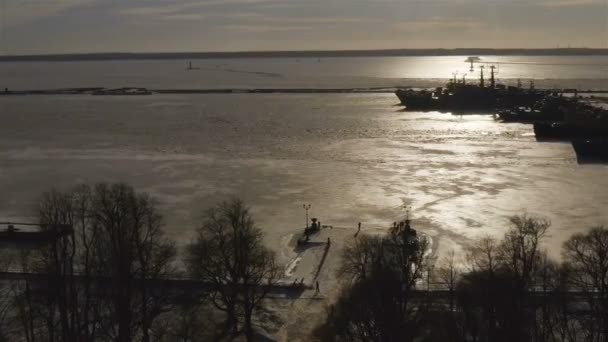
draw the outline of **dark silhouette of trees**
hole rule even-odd
[[[600,226],[593,227],[585,234],[579,233],[575,234],[563,244],[563,256],[565,264],[569,271],[569,283],[583,292],[589,310],[585,312],[577,312],[581,322],[581,327],[584,331],[585,341],[608,341],[608,229]]]
[[[541,251],[539,246],[550,224],[546,219],[538,217],[531,217],[525,214],[520,216],[513,216],[509,218],[511,225],[510,230],[506,233],[500,246],[500,255],[502,265],[511,273],[520,289],[522,291],[526,290],[532,283],[540,265],[540,257]]]
[[[467,254],[468,260],[473,271],[478,271],[482,270],[492,274],[496,271],[499,261],[498,251],[499,247],[497,241],[491,237],[487,236],[475,242],[469,249]]]
[[[46,306],[45,319],[47,323],[47,335],[50,340],[77,341],[80,336],[78,329],[80,324],[78,312],[79,308],[78,291],[72,277],[78,267],[75,260],[77,251],[76,244],[76,238],[74,234],[56,239],[40,250],[36,264],[37,272],[47,275],[47,291],[44,300]],[[75,205],[72,201],[72,194],[52,191],[43,195],[39,204],[39,218],[42,228],[49,231],[57,231],[64,225],[73,225],[77,218]],[[55,325],[58,319],[59,324]]]
[[[457,285],[461,277],[462,272],[460,268],[456,263],[456,258],[453,250],[448,253],[447,258],[443,262],[437,270],[437,276],[442,283],[445,284],[449,292],[449,304],[450,312],[454,311],[454,298]]]
[[[410,302],[411,298],[404,294],[399,273],[383,264],[379,264],[370,270],[370,274],[367,278],[359,280],[347,288],[337,301],[327,323],[330,329],[325,337],[330,340],[332,335],[346,340],[359,341],[412,341],[417,334],[420,324],[415,307]]]
[[[548,257],[546,253],[542,253],[538,270],[536,274],[536,282],[535,291],[538,295],[536,300],[533,302],[536,315],[532,331],[534,336],[533,340],[541,342],[566,341],[577,341],[575,332],[581,329],[576,328],[577,323],[571,312],[573,306],[568,293],[570,289],[568,282],[569,275],[566,269],[561,265]]]
[[[0,283],[0,342],[10,341],[9,337],[10,323],[10,316],[14,310],[14,302],[11,293],[11,289],[10,285],[4,283]],[[14,253],[6,252],[0,252],[0,272],[4,272],[9,271],[11,266],[15,263],[15,257]]]
[[[241,200],[235,199],[221,203],[207,211],[203,224],[198,230],[197,238],[187,249],[185,262],[191,275],[206,282],[210,288],[210,297],[213,304],[227,315],[223,332],[235,335],[243,331],[248,341],[253,339],[253,333],[252,319],[255,312],[260,306],[271,286],[276,282],[278,273],[274,252],[264,246],[262,231],[256,226],[250,210]]]
[[[86,341],[103,340],[132,341],[135,337],[145,342],[150,340],[149,332],[155,319],[170,307],[165,289],[155,282],[169,277],[174,273],[173,264],[176,252],[174,244],[164,236],[162,229],[162,219],[152,199],[145,194],[138,193],[131,187],[125,184],[102,184],[93,187],[79,186],[68,192],[51,191],[43,195],[39,203],[38,215],[41,227],[46,231],[57,232],[68,227],[74,228],[71,233],[62,235],[41,248],[23,256],[22,265],[24,270],[46,275],[45,288],[33,290],[29,280],[25,280],[22,288],[15,298],[24,333],[27,341]]]
[[[348,283],[336,303],[331,306],[326,322],[316,329],[315,335],[321,340],[330,341],[336,340],[359,341],[413,341],[421,329],[422,305],[414,305],[414,299],[411,295],[415,285],[424,276],[425,257],[428,245],[426,238],[417,236],[416,231],[410,228],[408,222],[394,230],[384,238],[361,236],[344,250],[342,264],[338,274],[347,278]]]
[[[434,341],[535,341],[543,342],[576,341],[581,339],[580,327],[587,323],[575,316],[577,304],[568,293],[572,270],[549,259],[540,246],[551,223],[541,217],[521,215],[509,217],[510,228],[501,240],[485,237],[471,245],[466,256],[471,270],[464,272],[458,268],[452,252],[435,271],[434,278],[443,283],[447,296],[431,300],[425,297],[426,288],[420,285],[425,264],[423,242],[410,230],[397,227],[385,238],[362,236],[345,248],[339,275],[348,279],[348,284],[335,304],[329,309],[327,321],[314,332],[320,340],[375,341],[411,341],[415,339]]]
[[[338,276],[351,281],[356,281],[366,279],[373,265],[380,257],[382,242],[382,238],[373,236],[361,235],[352,242],[346,245],[342,252],[342,258],[340,267],[338,271]]]
[[[96,261],[100,267],[100,275],[110,280],[108,289],[113,297],[108,306],[110,316],[116,320],[105,327],[105,331],[118,341],[129,341],[139,334],[143,342],[150,341],[149,333],[153,322],[162,312],[169,309],[170,303],[166,297],[165,289],[155,286],[154,282],[170,277],[174,272],[173,263],[176,253],[175,245],[164,236],[162,229],[162,218],[156,208],[154,201],[146,194],[139,194],[130,186],[123,184],[102,184],[95,185],[92,204],[91,217],[94,229],[99,229],[99,236],[94,246]]]
[[[481,239],[470,248],[468,256],[473,270],[464,275],[458,285],[458,297],[465,329],[465,339],[469,338],[475,341],[530,341],[537,315],[528,293],[535,284],[541,263],[541,255],[540,244],[549,226],[549,222],[542,218],[522,215],[508,218],[511,226],[501,242],[488,237]]]
[[[0,283],[0,341],[137,341],[231,339],[242,334],[248,341],[255,340],[254,319],[279,275],[275,254],[263,245],[263,233],[256,225],[250,209],[238,199],[220,203],[208,210],[193,242],[186,248],[183,261],[190,276],[203,284],[184,281],[199,288],[176,297],[167,286],[177,273],[175,245],[164,235],[162,218],[152,198],[127,185],[102,183],[94,186],[79,186],[65,192],[53,190],[43,194],[38,203],[37,216],[43,230],[56,238],[35,249],[0,255],[0,271],[19,266],[25,274],[22,280]],[[465,267],[460,267],[451,251],[432,273],[427,256],[428,242],[404,221],[384,236],[359,235],[342,250],[342,262],[337,275],[345,282],[343,291],[327,311],[327,318],[313,333],[321,341],[470,341],[597,342],[608,341],[608,228],[596,227],[570,237],[563,245],[563,262],[553,261],[541,247],[551,223],[541,217],[520,215],[509,218],[510,227],[502,239],[484,237],[469,245]],[[432,277],[444,285],[444,292],[434,293],[422,280]]]
[[[162,319],[155,323],[154,328],[154,341],[210,341],[214,340],[214,326],[216,313],[214,307],[192,301],[176,303],[171,312],[164,314]]]
[[[33,341],[37,339],[67,341],[94,340],[100,321],[99,311],[90,290],[94,285],[91,277],[87,277],[95,272],[94,265],[91,261],[91,242],[93,238],[89,217],[92,194],[89,187],[79,186],[68,192],[51,191],[43,194],[38,202],[38,217],[42,229],[51,232],[59,232],[69,226],[73,227],[72,233],[53,240],[39,249],[22,254],[21,265],[23,271],[39,273],[46,275],[45,291],[36,291],[29,279],[24,280],[15,298],[27,341]],[[83,279],[78,283],[74,278],[76,274],[83,274]],[[45,327],[42,331],[39,326]]]

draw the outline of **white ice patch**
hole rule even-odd
[[[286,277],[292,277],[297,267],[301,260],[301,257],[296,257],[296,258],[289,263],[288,263],[286,267],[285,274]]]

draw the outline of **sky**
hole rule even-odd
[[[0,0],[0,54],[82,53],[95,52],[243,51],[276,50],[323,50],[478,47],[485,48],[501,48],[608,47],[608,0],[136,0]]]

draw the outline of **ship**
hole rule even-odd
[[[578,125],[573,123],[560,121],[554,122],[545,122],[539,121],[533,123],[534,132],[537,140],[542,141],[569,141],[574,139],[595,138],[599,138],[608,137],[608,130],[606,127],[590,125]]]
[[[575,138],[585,136],[581,134],[582,132],[577,131],[573,125],[562,121],[550,122],[537,121],[533,123],[533,128],[535,136],[538,141],[557,141],[570,140]]]
[[[575,98],[564,98],[559,107],[554,110],[560,115],[555,115],[556,120],[546,121],[536,121],[533,125],[536,139],[540,141],[545,140],[567,141],[575,139],[585,139],[608,138],[608,111],[604,109],[595,107],[585,103],[581,103]]]
[[[535,90],[532,84],[530,89],[499,84],[495,82],[495,66],[490,66],[491,72],[490,85],[485,87],[483,67],[481,67],[479,84],[467,84],[465,79],[457,80],[455,75],[444,87],[438,87],[434,91],[426,90],[398,89],[395,93],[407,110],[467,112],[484,111],[493,111],[500,108],[531,107],[546,96],[548,92]]]
[[[581,139],[572,141],[572,145],[579,159],[598,160],[604,161],[608,161],[608,138],[597,138],[595,139]]]
[[[569,113],[576,111],[576,101],[570,98],[561,96],[547,95],[542,99],[530,107],[524,107],[522,106],[510,108],[501,108],[497,110],[497,115],[500,120],[504,122],[535,123],[551,123],[564,121],[566,117],[573,116]]]
[[[497,114],[499,119],[504,122],[516,122],[523,123],[534,122],[539,121],[544,119],[544,114],[542,110],[531,107],[523,107],[519,107],[511,108],[503,108],[497,110]]]

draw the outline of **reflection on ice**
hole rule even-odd
[[[237,193],[250,202],[270,244],[280,246],[282,237],[299,229],[302,220],[301,203],[312,203],[311,216],[320,217],[335,226],[356,228],[357,221],[368,227],[386,227],[403,216],[403,204],[411,205],[417,229],[433,238],[440,254],[450,249],[461,250],[473,240],[487,234],[500,236],[507,227],[506,217],[526,211],[547,216],[554,223],[547,243],[552,255],[559,256],[559,244],[572,233],[608,221],[608,214],[603,210],[608,202],[606,170],[604,165],[578,165],[570,144],[538,144],[531,134],[531,127],[519,124],[501,124],[486,116],[453,116],[448,114],[395,112],[393,95],[267,95],[164,95],[151,105],[148,99],[69,97],[38,98],[34,102],[28,97],[2,99],[0,138],[0,184],[5,200],[0,208],[0,215],[8,219],[30,217],[32,205],[41,191],[53,186],[66,187],[78,182],[126,181],[158,198],[166,215],[167,228],[180,244],[188,243],[205,206]]]

